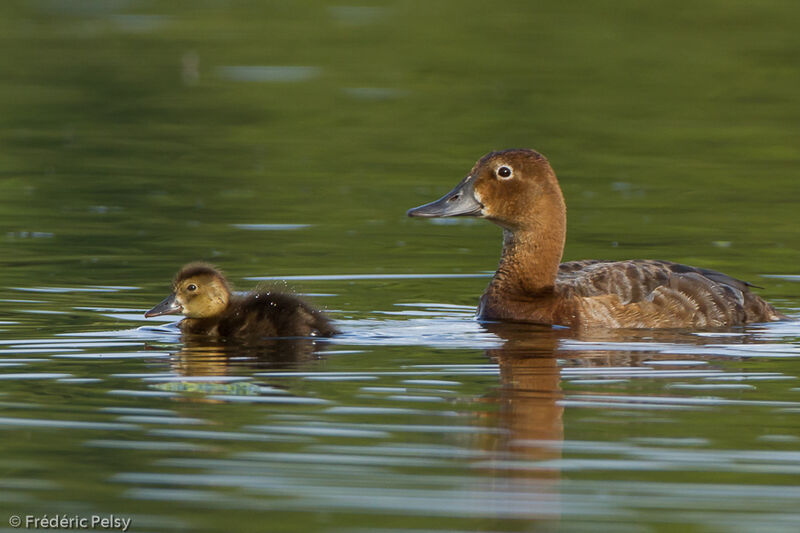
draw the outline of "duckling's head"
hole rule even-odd
[[[554,173],[547,159],[536,151],[528,149],[512,149],[490,153],[479,159],[468,175],[454,189],[438,200],[409,210],[407,214],[413,217],[435,217],[474,216],[488,219],[506,229],[513,230],[536,225],[537,221],[547,218],[565,219],[565,209],[562,195]]]
[[[180,269],[173,282],[173,291],[168,297],[144,315],[150,317],[172,314],[182,314],[189,318],[210,318],[223,313],[229,304],[231,291],[227,281],[221,272],[212,266],[204,263],[191,263]]]

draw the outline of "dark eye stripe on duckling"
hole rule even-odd
[[[478,317],[488,320],[503,320],[567,326],[576,328],[718,328],[787,318],[749,289],[754,285],[711,270],[658,260],[636,260],[620,261],[586,260],[560,264],[566,236],[566,207],[558,181],[546,158],[533,150],[514,149],[490,153],[480,159],[471,170],[469,188],[460,185],[454,190],[462,194],[461,202],[480,202],[481,210],[455,212],[439,207],[442,199],[408,211],[409,216],[479,216],[488,218],[504,228],[504,246],[498,270],[481,298]],[[502,180],[501,170],[508,166],[515,180]]]

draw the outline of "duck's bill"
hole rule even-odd
[[[154,317],[164,315],[177,314],[182,312],[182,306],[177,302],[175,293],[173,293],[153,308],[144,314],[145,318]]]
[[[451,191],[438,200],[409,210],[406,214],[411,217],[443,217],[466,216],[482,216],[483,204],[476,198],[474,189],[472,176],[468,176],[463,180]]]

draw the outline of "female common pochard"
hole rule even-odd
[[[577,329],[594,328],[721,328],[749,323],[780,320],[787,318],[749,289],[752,285],[715,271],[659,260],[630,260],[622,261],[588,260],[561,263],[566,234],[566,206],[556,175],[545,157],[533,150],[515,149],[489,153],[478,161],[469,174],[453,190],[437,201],[409,210],[408,215],[414,217],[438,217],[471,216],[488,219],[503,228],[503,247],[499,267],[480,301],[478,317],[485,320],[512,321],[564,326]]]

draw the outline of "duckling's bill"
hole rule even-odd
[[[178,314],[182,312],[183,310],[182,306],[178,302],[176,298],[176,294],[172,293],[160,303],[144,314],[145,318],[149,318],[163,315]]]
[[[466,216],[482,216],[483,212],[483,205],[478,198],[474,189],[474,180],[473,176],[466,176],[455,188],[438,200],[412,209],[408,210],[407,215],[411,217],[443,217]]]

